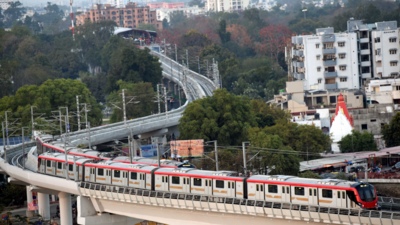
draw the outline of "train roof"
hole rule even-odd
[[[37,158],[61,162],[65,162],[65,154],[61,153],[51,153],[47,152],[42,154]],[[72,155],[67,155],[67,159],[69,164],[74,164],[74,157],[75,157],[75,161],[77,165],[81,165],[84,163],[88,162],[92,162],[92,160],[84,157],[74,156]]]
[[[334,189],[341,189],[345,188],[345,190],[358,182],[352,182],[343,180],[335,179],[322,179],[302,178],[294,176],[278,175],[253,175],[247,179],[247,182],[252,183],[263,183],[270,184],[287,185],[291,185],[307,187],[329,188]]]
[[[84,164],[88,167],[93,167],[107,169],[111,169],[115,170],[116,169],[120,170],[127,171],[141,172],[150,173],[156,169],[158,169],[159,168],[154,166],[142,164],[130,164],[112,161],[102,161],[104,162]]]
[[[228,180],[237,181],[242,181],[246,178],[236,176],[237,173],[232,171],[214,171],[202,170],[191,168],[161,168],[156,171],[155,170],[155,174],[161,175],[182,176],[199,178],[214,179]]]
[[[79,156],[96,159],[98,159],[100,160],[101,153],[95,150],[89,149],[81,149],[73,146],[69,146],[67,145],[66,147],[69,152],[69,154]],[[47,143],[43,143],[44,146],[54,149],[61,152],[64,152],[64,144],[63,142],[53,141],[54,142]]]
[[[132,160],[133,163],[148,164],[154,165],[158,165],[158,160],[141,157],[134,157]],[[167,167],[174,168],[178,166],[184,162],[180,162],[173,160],[160,160],[160,163],[162,167]],[[115,158],[114,157],[113,161],[124,162],[130,162],[130,158],[125,156],[120,156]]]

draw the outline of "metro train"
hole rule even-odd
[[[247,178],[237,176],[237,172],[227,171],[208,171],[185,167],[174,168],[158,167],[146,164],[130,164],[109,160],[100,161],[95,159],[80,156],[68,155],[68,171],[65,171],[65,155],[61,153],[53,153],[48,152],[38,155],[38,172],[60,177],[66,177],[68,172],[68,178],[79,181],[123,187],[131,187],[159,191],[167,191],[176,193],[206,195],[211,196],[288,203],[318,205],[328,207],[372,209],[378,209],[376,190],[372,185],[361,182],[352,182],[334,179],[311,179],[280,175],[254,175]]]

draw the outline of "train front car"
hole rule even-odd
[[[380,207],[377,202],[378,198],[377,200],[376,189],[370,184],[364,183],[360,182],[362,183],[357,183],[352,185],[351,188],[352,186],[353,191],[348,191],[347,194],[351,200],[357,204],[360,208],[365,209],[371,210],[372,209],[380,209]]]

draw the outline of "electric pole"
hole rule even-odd
[[[246,157],[246,153],[245,144],[247,143],[251,144],[250,143],[249,141],[245,142],[242,142],[243,155],[244,169],[244,175],[246,178],[247,174],[247,166]]]
[[[80,121],[80,117],[79,102],[79,95],[76,96],[77,110],[77,117],[78,127],[78,131],[82,130],[81,129]]]
[[[5,142],[6,138],[5,140],[5,135],[4,122],[2,122],[2,126],[3,142],[3,147],[5,155],[4,160],[5,158],[5,163],[8,163],[7,156],[7,148]]]
[[[175,43],[175,61],[178,62],[177,53],[177,46]]]
[[[123,109],[124,121],[125,126],[126,124],[126,113],[125,98],[125,89],[122,89],[122,93],[123,103]]]
[[[166,115],[166,119],[168,119],[168,109],[167,96],[166,87],[164,87],[164,97],[165,105]]]
[[[7,113],[12,111],[6,111],[5,114],[6,129],[7,144],[8,149],[9,147],[9,135],[8,124]]]
[[[159,92],[160,94],[159,85],[160,85],[162,84],[157,84],[157,95],[158,109],[158,114],[162,113],[160,111],[160,97]]]
[[[189,70],[189,64],[188,55],[188,51],[186,48],[186,55],[187,67]]]
[[[33,108],[37,106],[31,106],[31,116],[32,130],[32,140],[34,140],[35,139],[34,134],[34,123],[33,112]]]

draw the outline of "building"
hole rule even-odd
[[[9,8],[9,4],[13,2],[13,0],[0,0],[0,6],[3,11]]]
[[[164,8],[166,9],[181,8],[185,7],[185,3],[183,2],[178,2],[170,3],[164,2],[161,2],[157,3],[149,3],[146,5],[153,9]]]
[[[373,79],[368,83],[365,89],[367,101],[367,103],[371,106],[375,104],[400,104],[400,79]]]
[[[250,5],[250,0],[206,0],[205,5],[206,12],[207,11],[214,11],[216,12],[225,11],[229,12],[234,11],[243,10],[249,7]]]
[[[171,13],[178,11],[182,11],[186,17],[189,17],[199,15],[203,15],[205,14],[205,10],[202,8],[200,8],[196,5],[197,6],[178,8],[160,8],[156,9],[157,20],[161,21],[164,19],[166,19],[169,23]]]
[[[76,16],[76,22],[77,26],[83,25],[86,21],[90,21],[94,22],[102,20],[112,20],[116,22],[119,27],[132,28],[136,28],[140,26],[140,24],[146,23],[153,24],[157,29],[162,29],[162,21],[157,21],[156,11],[151,11],[149,6],[140,7],[135,3],[130,2],[123,8],[117,8],[108,4],[98,4],[92,9],[88,12]]]
[[[399,34],[396,21],[384,22],[379,22],[372,24],[365,24],[360,20],[356,20],[350,19],[347,23],[347,33],[334,33],[333,28],[327,28],[317,29],[315,35],[304,35],[292,37],[292,49],[286,52],[288,63],[291,63],[290,71],[290,75],[293,79],[304,81],[304,90],[329,89],[364,89],[372,78],[393,78],[398,75],[400,69],[399,60],[398,44]]]
[[[115,6],[117,8],[123,8],[124,6],[124,0],[109,0],[106,2],[112,6]]]

